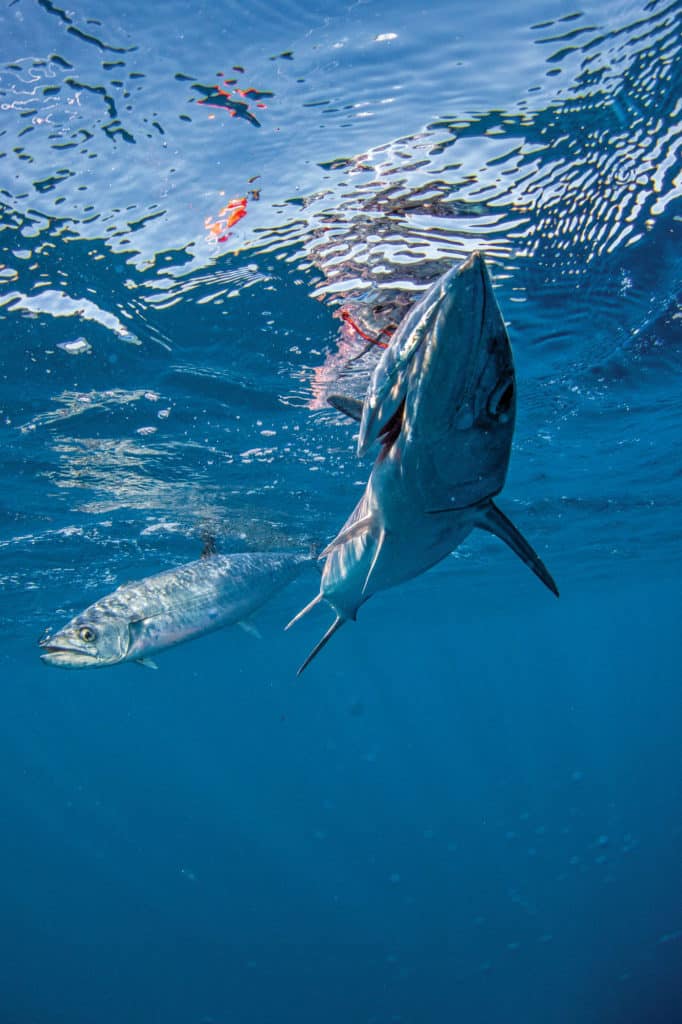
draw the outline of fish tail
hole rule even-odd
[[[309,612],[314,607],[322,600],[323,596],[320,592],[315,598],[311,601],[290,620],[285,627],[285,631],[289,629]]]
[[[335,620],[320,640],[315,646],[297,671],[297,676],[300,676],[310,663],[323,648],[343,624],[348,620],[338,614]]]

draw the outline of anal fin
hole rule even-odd
[[[507,544],[514,552],[558,598],[559,593],[556,583],[542,561],[529,543],[512,523],[491,500],[487,505],[481,508],[481,513],[476,522],[477,527],[496,536]]]

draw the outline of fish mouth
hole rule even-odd
[[[405,402],[410,405],[410,391],[420,390],[420,379],[441,376],[439,365],[452,354],[452,321],[460,321],[459,306],[480,281],[485,289],[486,278],[482,254],[477,249],[463,264],[453,267],[433,284],[402,320],[390,345],[377,364],[362,409],[357,451],[362,458],[372,442],[383,436],[383,450],[385,454],[401,432],[404,417],[401,409]],[[474,319],[479,320],[478,307]]]
[[[97,656],[62,644],[52,643],[48,640],[38,642],[43,652],[40,656],[42,661],[48,664],[60,667],[89,667],[97,663]]]
[[[492,291],[484,258],[477,249],[461,264],[450,271],[443,282],[439,294],[434,296],[430,335],[425,346],[421,370],[416,386],[416,391],[431,390],[435,395],[428,405],[437,409],[440,405],[447,413],[447,422],[457,417],[458,412],[468,404],[480,373],[481,355],[488,346],[490,331],[488,320]]]
[[[481,372],[480,360],[487,353],[492,357],[496,352],[504,363],[509,362],[507,377],[513,377],[509,340],[504,322],[498,306],[486,261],[482,253],[476,249],[458,268],[452,279],[448,296],[450,304],[444,304],[445,319],[456,315],[458,322],[464,317],[469,320],[472,329],[464,349],[467,355],[459,370],[464,379],[463,393],[470,394]],[[442,339],[448,341],[446,329],[436,336],[436,344]],[[508,349],[509,359],[501,358]]]

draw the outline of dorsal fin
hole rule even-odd
[[[201,558],[207,558],[217,554],[217,546],[215,538],[211,533],[205,531],[201,533],[202,545]]]

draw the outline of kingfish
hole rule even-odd
[[[300,674],[344,622],[356,619],[358,608],[374,594],[423,573],[456,549],[475,528],[494,534],[506,543],[558,597],[557,586],[536,552],[492,500],[504,487],[511,451],[516,409],[516,386],[511,347],[483,256],[476,251],[466,262],[442,275],[402,321],[375,369],[364,402],[344,396],[330,396],[330,403],[360,423],[357,452],[362,455],[378,440],[380,449],[362,497],[338,535],[319,556],[325,558],[319,594],[288,624],[287,629],[323,599],[332,607],[336,618],[299,670]]]
[[[90,606],[56,633],[46,636],[39,642],[44,663],[65,668],[96,668],[132,661],[156,668],[151,656],[167,648],[229,625],[238,624],[252,630],[248,617],[297,576],[303,566],[312,562],[312,554],[281,552],[216,554],[210,544],[200,559],[120,587]]]

